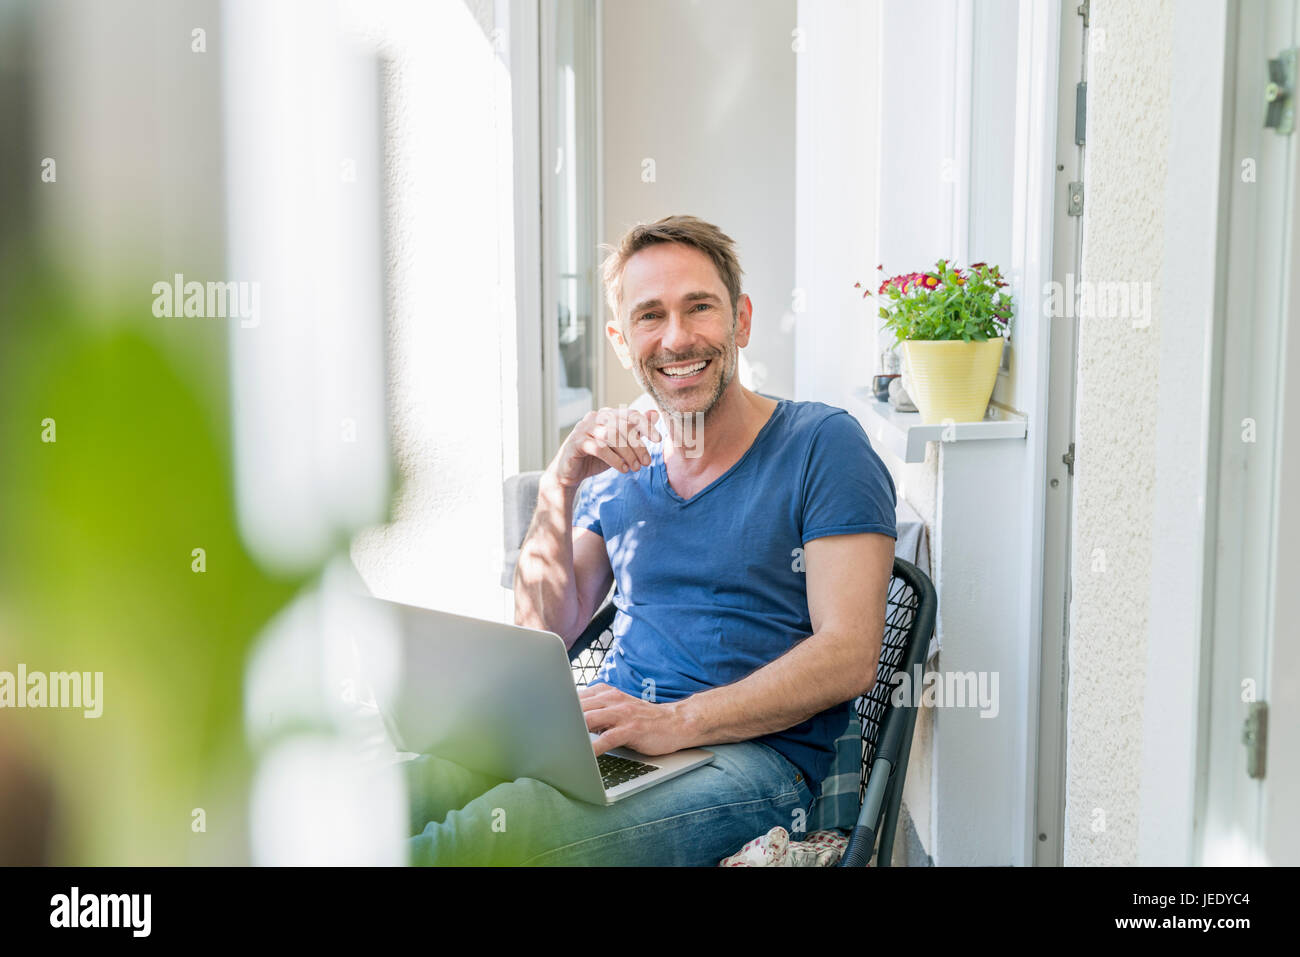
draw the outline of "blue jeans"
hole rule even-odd
[[[404,763],[411,811],[410,863],[421,865],[713,865],[778,824],[799,836],[814,799],[799,771],[783,755],[757,741],[708,746],[715,755],[713,762],[604,807],[570,798],[546,783],[528,777],[504,782],[427,754]]]

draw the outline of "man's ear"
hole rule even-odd
[[[621,327],[617,320],[612,318],[606,322],[605,330],[606,334],[621,364],[625,370],[630,370],[632,366],[630,350],[622,331]]]
[[[735,340],[737,348],[745,348],[749,340],[752,322],[752,303],[748,294],[741,294],[737,301]]]

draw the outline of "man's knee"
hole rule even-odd
[[[524,862],[529,865],[600,866],[713,866],[748,841],[778,825],[791,828],[790,810],[784,797],[778,799],[759,799],[652,815],[647,819],[604,830],[548,849]]]
[[[412,864],[492,865],[505,866],[522,864],[530,857],[545,850],[548,842],[558,841],[573,832],[574,822],[595,807],[571,799],[544,782],[528,777],[501,783],[458,808],[450,808],[441,820],[428,822],[421,832],[408,841]]]

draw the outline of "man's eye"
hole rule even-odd
[[[698,309],[706,309],[711,308],[710,304],[706,303],[699,303],[693,308]]]

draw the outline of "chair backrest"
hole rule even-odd
[[[854,701],[862,723],[861,740],[862,753],[858,797],[860,812],[840,866],[865,866],[870,860],[873,846],[878,839],[877,866],[890,866],[917,709],[915,689],[895,704],[893,697],[898,673],[913,674],[923,665],[934,629],[938,602],[933,584],[918,567],[896,557],[888,594],[885,627],[876,683],[870,692]],[[879,787],[871,776],[885,773],[889,774]]]
[[[588,626],[569,650],[569,657],[576,684],[584,687],[596,678],[607,653],[612,649],[614,641],[611,627],[617,610],[612,601],[607,601],[592,619]]]
[[[870,692],[854,700],[854,705],[861,722],[861,766],[859,786],[859,803],[864,799],[886,716],[894,709],[890,698],[895,688],[895,676],[900,672],[907,674],[917,665],[922,664],[934,626],[933,600],[926,602],[927,596],[933,596],[933,587],[928,578],[915,565],[895,557],[893,574],[889,586],[883,638],[877,669],[877,679]]]

